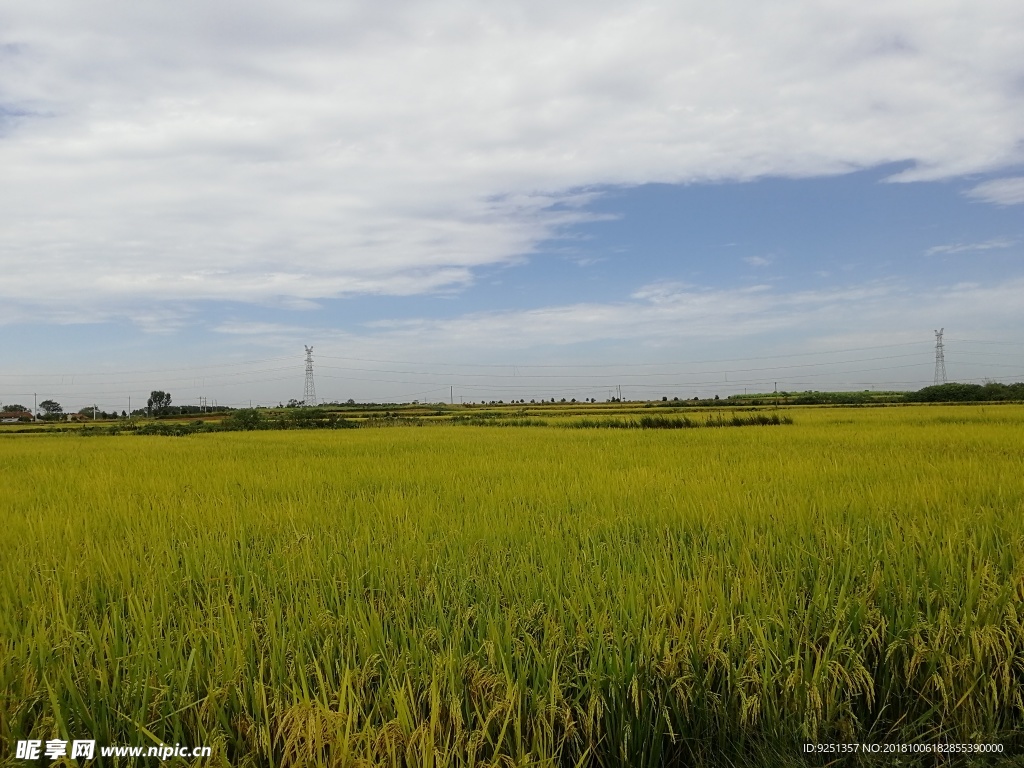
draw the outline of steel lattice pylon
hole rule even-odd
[[[312,356],[313,348],[309,346],[305,346],[306,354],[305,383],[304,396],[303,401],[306,406],[317,406],[317,401],[313,372],[313,360]]]
[[[934,330],[936,340],[935,355],[935,361],[934,384],[938,385],[947,383],[947,376],[944,358],[943,329]]]

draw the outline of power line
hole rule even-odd
[[[975,340],[967,339],[951,338],[950,340],[955,342],[962,343],[981,344],[1018,346],[1024,347],[1024,342],[996,340]]]
[[[640,393],[718,387],[771,386],[770,377],[792,390],[801,382],[826,377],[831,387],[867,372],[891,371],[919,367],[926,376],[924,355],[933,353],[920,341],[785,354],[698,360],[670,360],[651,363],[552,364],[420,362],[320,355],[320,359],[371,363],[365,366],[320,365],[322,378],[348,382],[363,390],[376,390],[375,384],[393,385],[387,389],[415,389],[414,397],[446,390],[451,402],[454,385],[473,393],[519,393],[530,395],[591,392],[597,394],[619,386],[635,389]],[[129,371],[52,374],[0,374],[0,388],[19,389],[22,394],[0,394],[0,399],[25,399],[42,390],[40,397],[88,401],[120,399],[138,392],[143,386],[166,389],[169,383],[185,402],[214,387],[230,397],[233,392],[244,403],[246,393],[241,388],[294,380],[296,356],[281,357],[215,365]],[[976,372],[1000,369],[1000,378],[1018,375],[1021,343],[977,340],[956,340],[956,354],[991,359],[970,361]],[[318,402],[312,375],[312,347],[306,347],[307,378],[306,403]],[[945,381],[944,343],[934,372]],[[883,386],[921,385],[917,382],[883,382]],[[731,364],[772,360],[773,364],[731,366]],[[889,361],[895,364],[866,367],[862,364]],[[891,349],[893,354],[857,354]],[[292,365],[273,366],[273,362],[292,360]]]
[[[696,365],[757,360],[766,360],[834,354],[911,346],[921,346],[924,342],[917,341],[852,348],[796,353],[782,353],[774,355],[722,359],[700,360],[684,360],[654,363],[555,364],[487,363],[452,363],[432,361],[428,362],[362,358],[320,355],[320,359],[345,360],[359,362],[369,362],[408,365],[428,365],[442,367],[487,368],[616,368],[649,367],[671,365]]]
[[[466,377],[495,379],[500,378],[529,379],[603,378],[610,374],[622,378],[635,378],[677,376],[682,374],[678,372],[663,372],[598,374],[575,374],[571,373],[559,374],[477,373],[463,373],[455,375]],[[837,360],[822,362],[752,368],[740,368],[712,371],[697,371],[700,375],[740,373],[783,370],[828,366],[834,366],[883,360],[905,359],[909,357],[918,356],[925,353],[906,354],[863,358],[851,360]],[[338,370],[432,376],[451,376],[451,372],[416,371],[387,369],[328,366],[320,366],[329,370]],[[583,369],[596,366],[578,366]],[[575,366],[562,366],[569,369]],[[506,368],[510,366],[500,366]]]
[[[676,380],[653,383],[634,382],[630,386],[653,390],[677,387],[719,386],[724,384],[737,385],[760,383],[769,380],[758,378],[734,378],[727,382],[718,378],[708,378],[721,372],[696,371],[691,373],[663,374],[650,374],[657,377],[674,376]],[[823,377],[841,378],[853,374],[905,369],[919,366],[923,363],[910,363],[903,365],[874,367],[818,372],[801,371],[775,377],[777,381],[791,382]],[[128,396],[130,391],[119,386],[110,388],[91,388],[87,391],[80,391],[65,387],[44,388],[43,397],[56,397],[87,398]],[[340,376],[321,373],[322,378],[353,382],[416,385],[431,385],[430,381],[358,376]],[[481,384],[460,383],[460,388],[469,389],[536,391],[540,388],[547,389],[550,385],[525,383],[521,385],[502,381],[496,384]],[[577,376],[567,374],[560,377],[549,377],[565,382],[559,387],[580,389],[589,386],[579,380],[607,382],[607,377],[583,374]],[[221,383],[221,387],[236,387],[293,380],[290,376],[229,381]],[[32,397],[33,391],[3,392],[0,397],[8,399],[15,398]],[[1021,365],[988,363],[986,367],[996,367],[1020,371]],[[594,384],[589,387],[598,390],[607,388],[607,383]],[[753,369],[749,372],[772,372],[777,369]],[[186,387],[185,392],[193,392],[199,387]],[[432,387],[429,391],[440,390],[448,387]],[[398,372],[415,376],[419,374],[411,372]],[[847,364],[866,361],[844,361]],[[364,372],[376,372],[373,368]],[[688,378],[700,376],[698,380]]]
[[[924,363],[911,363],[903,365],[875,367],[843,371],[810,373],[787,377],[779,376],[778,381],[798,380],[808,378],[833,376],[921,367]],[[669,382],[658,384],[631,384],[632,387],[657,388],[672,386],[693,386],[706,385],[741,384],[762,381],[758,379],[737,379],[727,382],[720,378],[696,382]],[[322,378],[362,382],[421,385],[429,382],[361,377],[351,377],[322,374]],[[519,385],[502,383],[496,387],[491,385],[486,389],[496,389],[537,390],[538,386],[529,384]],[[603,379],[607,381],[608,377],[599,377],[591,375],[552,377],[568,381],[576,379]],[[713,372],[696,372],[691,375],[706,375]],[[595,385],[600,389],[607,389],[607,385]],[[473,385],[459,385],[464,388],[473,388]],[[681,377],[686,374],[674,374]],[[564,387],[571,387],[570,383]]]

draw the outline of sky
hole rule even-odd
[[[56,398],[69,411],[88,405],[120,410],[160,388],[178,404],[274,404],[304,397],[305,345],[312,346],[318,400],[390,402],[584,398],[658,399],[773,390],[916,389],[934,382],[935,330],[942,328],[950,381],[1024,381],[1024,4],[1014,0],[634,2],[282,1],[144,3],[39,0],[0,5],[0,403]]]

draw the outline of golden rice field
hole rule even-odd
[[[999,743],[1006,761],[1024,753],[1024,406],[791,409],[792,425],[727,429],[641,430],[437,426],[372,429],[203,434],[186,437],[14,435],[0,436],[0,750],[7,761],[16,739],[94,739],[99,743],[212,745],[213,757],[196,764],[255,766],[597,766],[837,764],[838,755],[805,755],[804,743]],[[921,764],[953,764],[930,755]]]

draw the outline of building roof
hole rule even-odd
[[[27,411],[6,411],[4,412],[0,412],[0,422],[5,421],[26,419],[33,420],[33,414]]]

